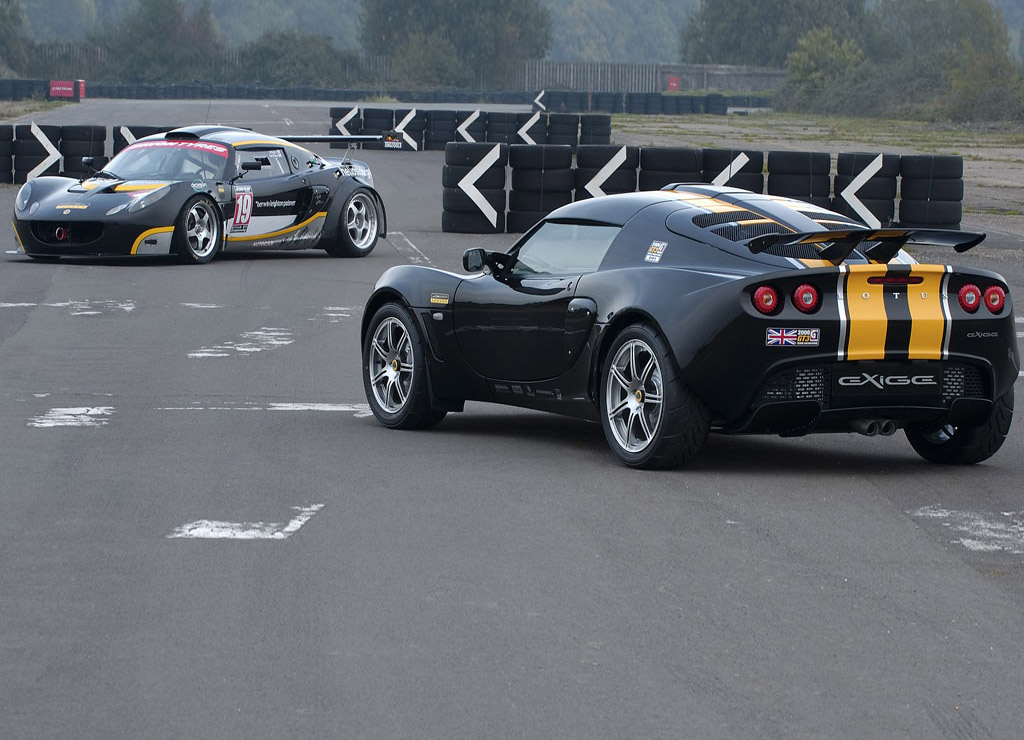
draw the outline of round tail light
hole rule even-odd
[[[994,314],[998,314],[1004,307],[1006,299],[1005,291],[1000,286],[991,286],[984,292],[984,302],[989,311]]]
[[[973,284],[966,284],[960,288],[958,296],[960,306],[964,310],[970,313],[976,312],[981,304],[982,298],[982,294],[979,288]]]
[[[778,313],[781,309],[781,304],[778,292],[771,285],[762,285],[756,289],[753,295],[753,306],[761,313],[767,315],[772,315]]]
[[[804,313],[812,313],[816,311],[820,304],[820,296],[818,290],[813,286],[809,284],[801,284],[795,291],[793,296],[794,304],[798,310]]]

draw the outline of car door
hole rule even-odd
[[[313,186],[297,161],[294,167],[288,152],[282,146],[255,145],[235,148],[237,171],[245,173],[233,184],[235,204],[234,212],[227,229],[228,243],[250,248],[279,248],[293,245],[298,240],[311,240],[317,237],[322,224],[311,234],[310,209],[313,202]]]
[[[453,320],[459,348],[467,365],[480,375],[496,380],[537,381],[559,377],[575,360],[573,346],[579,348],[578,338],[567,343],[566,332],[570,323],[577,329],[577,317],[585,313],[592,323],[597,307],[589,298],[576,296],[576,286],[581,275],[596,270],[619,229],[615,226],[547,222],[510,252],[510,265],[486,278],[462,281],[452,301]]]

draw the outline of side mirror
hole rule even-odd
[[[463,267],[468,272],[481,272],[488,265],[487,254],[486,250],[479,248],[474,248],[465,251],[463,257]]]
[[[241,167],[243,171],[254,171],[262,169],[264,165],[265,158],[260,158],[255,161],[248,161],[242,162]]]

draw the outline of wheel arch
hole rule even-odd
[[[645,324],[651,327],[666,344],[670,350],[670,356],[677,373],[679,372],[675,355],[671,350],[672,346],[666,334],[655,318],[649,313],[637,307],[631,307],[616,314],[601,332],[596,351],[592,357],[588,383],[588,395],[593,402],[597,403],[600,390],[601,370],[616,338],[623,330],[635,324]]]

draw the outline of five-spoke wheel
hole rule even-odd
[[[324,247],[331,256],[361,257],[370,253],[374,247],[380,234],[381,220],[376,201],[372,194],[367,189],[357,189],[348,198],[343,207],[337,242]]]
[[[222,238],[222,222],[216,205],[205,196],[197,195],[187,202],[180,215],[174,231],[174,239],[179,259],[183,262],[197,264],[209,262],[220,250]]]

